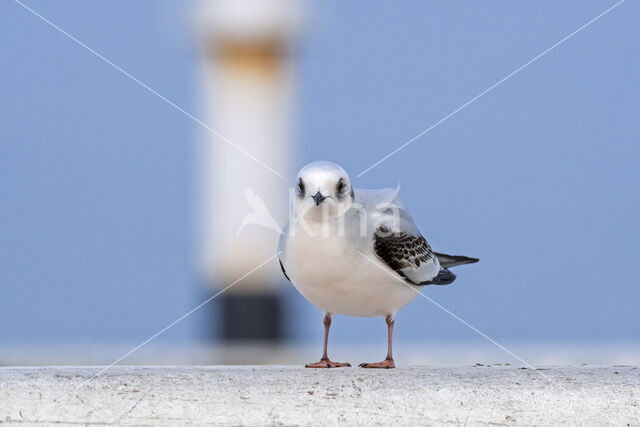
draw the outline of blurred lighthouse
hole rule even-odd
[[[201,98],[204,121],[242,150],[225,141],[211,131],[202,134],[200,156],[201,197],[200,264],[206,280],[216,288],[225,287],[274,255],[277,248],[277,225],[283,226],[287,213],[289,168],[292,162],[292,141],[294,74],[293,50],[301,20],[301,2],[293,0],[219,0],[200,3],[196,15],[197,34],[199,38],[199,70],[201,74]],[[278,340],[282,334],[282,309],[277,288],[284,280],[274,261],[249,276],[217,298],[212,322],[218,329],[217,334],[227,340]],[[257,203],[264,206],[274,221],[255,211]]]

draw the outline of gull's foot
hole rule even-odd
[[[377,368],[386,369],[395,368],[394,360],[392,359],[385,359],[384,361],[376,363],[361,363],[359,366],[363,368]]]
[[[318,362],[314,363],[306,364],[305,367],[308,368],[333,368],[346,367],[350,367],[352,366],[348,363],[342,362],[334,362],[328,359],[323,359]]]

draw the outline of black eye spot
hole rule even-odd
[[[303,181],[301,180],[303,179],[299,179],[298,182],[297,187],[297,191],[299,196],[302,197],[305,195],[305,186]]]
[[[340,197],[342,196],[345,189],[345,184],[343,178],[340,178],[336,186],[336,194]]]

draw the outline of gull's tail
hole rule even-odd
[[[437,257],[439,262],[442,267],[447,268],[456,266],[466,264],[474,263],[479,261],[479,259],[470,257],[455,255],[451,255],[439,253],[436,252],[435,254]]]

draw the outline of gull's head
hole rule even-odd
[[[302,215],[309,219],[317,221],[327,221],[342,215],[352,206],[354,195],[349,176],[344,169],[335,163],[325,161],[311,162],[303,167],[297,174],[294,201],[295,215]]]

